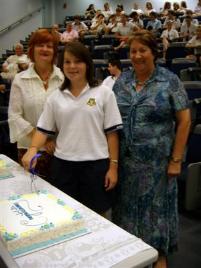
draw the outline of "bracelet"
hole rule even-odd
[[[115,164],[118,164],[118,160],[114,159],[110,159],[110,163],[111,162]]]
[[[175,163],[181,163],[182,161],[182,159],[181,158],[177,158],[172,156],[171,159],[172,162]]]

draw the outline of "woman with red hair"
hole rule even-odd
[[[28,69],[16,75],[11,88],[9,107],[9,117],[10,139],[11,143],[17,142],[18,152],[18,159],[20,163],[22,157],[30,145],[32,136],[35,131],[37,122],[41,114],[47,97],[62,84],[64,78],[60,69],[54,65],[57,54],[57,40],[55,36],[46,29],[40,29],[33,33],[30,39],[28,51],[28,55],[32,63]],[[50,136],[42,150],[42,155],[41,159],[38,163],[37,169],[38,173],[47,176],[47,168],[44,168],[44,164],[48,162],[54,149],[54,140]]]

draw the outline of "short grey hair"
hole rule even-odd
[[[22,46],[24,45],[19,42],[14,45],[14,49],[16,49],[16,47],[21,47],[23,50],[24,47]]]

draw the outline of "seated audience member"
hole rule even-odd
[[[194,13],[197,15],[201,15],[201,0],[198,0],[197,4],[194,10]]]
[[[201,26],[198,26],[196,30],[196,34],[187,42],[186,47],[188,48],[192,48],[193,50],[193,54],[189,55],[188,54],[188,58],[197,59],[199,64],[201,63]]]
[[[121,15],[124,14],[125,14],[124,7],[122,4],[117,4],[117,8],[120,8],[121,10]]]
[[[54,62],[55,62],[57,54],[57,45],[58,43],[56,37],[46,29],[41,29],[33,33],[30,39],[28,53],[33,64],[30,65],[28,69],[22,72],[18,73],[13,81],[11,88],[9,106],[9,119],[10,137],[11,143],[17,142],[19,164],[20,162],[23,155],[30,146],[32,137],[36,130],[37,122],[42,112],[47,97],[62,84],[64,78],[63,74],[59,68],[55,66]],[[48,172],[47,171],[50,164],[51,154],[54,149],[54,138],[50,134],[48,140],[42,150],[42,156],[40,157],[39,164],[36,168],[38,173],[45,176]]]
[[[112,34],[116,33],[116,32],[118,28],[118,22],[116,20],[116,15],[114,14],[110,16],[109,21],[109,22],[106,26],[106,33],[108,34]]]
[[[172,21],[173,23],[173,28],[174,28],[178,31],[180,29],[181,23],[179,18],[176,18],[175,13],[173,10],[168,10],[168,12],[165,20],[163,24],[163,28],[167,29],[165,28],[167,28],[167,23],[168,21]]]
[[[104,8],[105,9],[101,10],[101,12],[104,16],[106,21],[108,21],[109,17],[113,14],[113,11],[112,11],[108,2],[104,3]]]
[[[150,19],[147,24],[146,29],[153,32],[156,36],[160,35],[161,33],[162,25],[161,21],[157,18],[158,16],[159,15],[155,12],[151,12],[150,15]]]
[[[167,2],[169,1],[165,2],[163,8],[161,12],[161,16],[162,18],[166,18],[167,15],[168,17],[168,11],[171,10],[171,2]]]
[[[132,33],[134,29],[140,29],[132,24],[134,23],[128,22],[128,16],[126,14],[122,14],[121,17],[121,23],[118,24],[117,32],[116,32],[115,36],[120,42],[119,46],[118,46],[113,49],[117,50],[122,47],[126,46],[126,43],[129,37]]]
[[[116,21],[119,22],[121,21],[121,16],[122,12],[121,8],[117,7],[116,10],[116,14],[115,12],[116,17]]]
[[[180,6],[178,2],[173,2],[173,3],[172,7],[174,8],[172,8],[175,13],[180,13]]]
[[[197,27],[196,25],[192,23],[192,17],[190,16],[186,16],[185,19],[185,23],[182,24],[180,31],[180,37],[184,38],[183,39],[183,41],[187,41],[189,40],[195,35]]]
[[[130,15],[131,20],[130,18],[129,22],[130,22],[137,27],[142,29],[144,26],[143,20],[141,19],[140,18],[139,14],[135,11],[133,11]]]
[[[98,21],[98,17],[101,13],[102,14],[100,9],[98,9],[95,14],[94,18],[91,20],[91,24],[92,24]]]
[[[6,83],[6,82],[0,75],[0,93],[4,93],[7,87],[8,83]],[[1,104],[0,103],[0,105],[1,105]]]
[[[97,18],[97,21],[93,22],[90,28],[90,33],[100,35],[105,34],[107,31],[107,27],[105,23],[105,18],[103,14],[99,14]]]
[[[90,19],[89,20],[93,19],[96,13],[96,11],[94,5],[95,4],[90,4],[87,9],[86,8],[85,15],[86,19]]]
[[[153,11],[156,12],[156,11],[153,7],[151,2],[146,2],[145,7],[144,15],[148,17],[149,17],[151,12]]]
[[[179,37],[179,34],[177,30],[175,29],[174,29],[173,25],[173,21],[167,21],[167,29],[163,30],[163,31],[161,35],[163,46],[163,57],[165,60],[166,56],[166,52],[168,48],[170,43],[174,41],[177,41]]]
[[[103,81],[102,83],[111,89],[112,89],[115,82],[120,75],[122,71],[121,64],[120,60],[118,59],[110,59],[108,63],[108,70],[110,74],[110,76],[106,77]]]
[[[74,17],[74,22],[72,24],[73,29],[77,31],[79,35],[80,38],[82,39],[84,35],[88,32],[88,28],[86,24],[84,22],[80,21],[80,15],[79,17],[78,15]]]
[[[186,24],[186,17],[188,16],[192,17],[192,24],[196,25],[197,27],[199,24],[199,23],[198,19],[197,19],[192,16],[194,15],[192,10],[188,9],[187,8],[186,13],[182,18],[184,18],[182,24],[182,25]]]
[[[133,5],[133,9],[132,7],[131,12],[137,12],[137,13],[139,16],[140,17],[144,14],[143,10],[139,8],[137,3],[134,3]]]
[[[64,43],[68,43],[66,42],[77,40],[79,37],[79,35],[77,31],[73,29],[72,23],[70,22],[69,21],[66,25],[66,31],[64,31],[61,35],[61,42]]]
[[[54,36],[55,34],[55,36],[59,43],[61,41],[61,37],[62,35],[59,31],[59,25],[57,24],[53,24],[52,29],[51,27],[51,32]]]
[[[21,43],[17,43],[15,46],[15,54],[8,57],[5,62],[4,62],[2,66],[2,70],[1,75],[3,79],[7,79],[11,81],[13,80],[17,72],[20,70],[19,67],[18,62],[19,64],[19,60],[23,60],[24,64],[26,64],[28,68],[30,61],[27,56],[24,52],[23,50],[23,46]]]
[[[187,5],[186,1],[181,1],[180,6],[180,7],[179,11],[184,13],[185,14],[187,9]]]
[[[8,106],[10,91],[11,84],[12,83],[8,82],[8,80],[4,80],[0,75],[0,106]],[[4,120],[4,118],[0,119],[0,120]]]

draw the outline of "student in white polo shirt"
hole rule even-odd
[[[63,191],[95,211],[103,215],[112,205],[114,193],[112,189],[114,188],[117,182],[118,172],[118,130],[122,128],[122,121],[113,91],[102,85],[98,85],[94,79],[93,64],[88,49],[81,43],[74,41],[67,44],[65,48],[63,60],[63,69],[65,76],[65,80],[61,88],[57,90],[48,99],[45,105],[44,110],[38,122],[36,133],[32,140],[32,144],[23,158],[23,164],[26,169],[29,169],[31,159],[44,144],[49,134],[57,134],[55,151],[52,166],[51,183]]]

